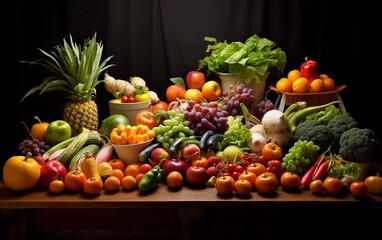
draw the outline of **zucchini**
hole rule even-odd
[[[161,143],[157,142],[151,144],[139,152],[138,156],[138,160],[143,163],[146,162],[148,162],[149,157],[153,150],[161,146]]]
[[[65,149],[57,158],[57,160],[64,164],[67,167],[73,157],[85,144],[88,139],[89,133],[89,129],[85,128],[83,128],[83,131],[78,135],[75,138]]]
[[[80,149],[72,158],[69,164],[69,168],[70,170],[74,170],[78,165],[79,162],[81,158],[85,156],[86,153],[91,153],[94,157],[100,149],[100,147],[96,144],[88,144]]]

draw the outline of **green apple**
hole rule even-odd
[[[72,134],[72,130],[71,127],[68,122],[67,122],[63,120],[55,120],[49,124],[46,130],[46,139],[49,146],[53,146],[57,144],[58,143],[70,138]]]

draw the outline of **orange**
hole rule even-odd
[[[173,171],[169,173],[167,177],[167,183],[168,187],[173,188],[178,188],[182,186],[183,184],[183,178],[181,174],[177,171]]]
[[[310,83],[308,79],[304,77],[301,77],[297,79],[292,83],[292,91],[296,93],[306,93],[310,91]]]
[[[121,182],[119,178],[115,176],[110,176],[105,180],[104,185],[105,190],[110,192],[114,192],[119,190],[121,186]]]
[[[144,173],[140,173],[142,172],[138,173],[135,177],[136,181],[137,186],[144,175]]]
[[[159,101],[159,102],[153,105],[152,108],[152,112],[157,111],[155,110],[160,110],[167,111],[168,109],[169,104],[167,102],[163,101]]]
[[[124,190],[129,190],[127,191],[133,190],[137,188],[137,182],[136,178],[135,178],[131,176],[126,176],[122,178],[121,185]]]
[[[326,91],[330,91],[335,89],[335,84],[333,79],[331,78],[326,78],[322,81],[324,81],[325,89]]]
[[[292,70],[289,72],[288,73],[287,77],[292,83],[296,80],[301,77],[301,74],[299,70],[295,69],[293,70]]]
[[[126,176],[130,175],[129,176],[137,177],[135,176],[140,172],[139,167],[140,169],[140,165],[136,163],[132,163],[132,164],[127,165],[124,171],[124,175]]]
[[[193,89],[191,88],[186,90],[184,98],[186,99],[198,101],[202,101],[204,97],[201,91],[197,89]]]
[[[321,74],[320,73],[319,78],[323,79],[328,78],[330,77],[326,74]]]
[[[114,169],[110,172],[109,177],[111,176],[115,176],[116,177],[121,181],[124,176],[125,176],[123,171],[120,169]]]
[[[323,80],[319,78],[315,79],[310,83],[310,90],[313,92],[320,92],[325,91],[325,89],[324,80]]]
[[[49,190],[51,193],[58,194],[64,191],[65,187],[64,181],[59,179],[54,179],[56,180],[51,181],[49,185]]]
[[[292,88],[292,81],[287,78],[281,78],[281,79],[277,81],[276,85],[276,89],[280,90],[278,91],[287,92],[291,92]]]
[[[87,179],[86,179],[83,184],[83,192],[88,195],[99,195],[104,187],[103,184],[103,180],[102,182],[101,178],[95,177],[91,177]]]

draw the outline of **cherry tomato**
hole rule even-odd
[[[322,180],[318,179],[316,179],[311,182],[309,187],[311,192],[314,194],[318,194],[323,192],[324,188]]]
[[[139,166],[139,172],[144,174],[145,173],[151,170],[152,168],[152,166],[151,165],[147,163],[143,163],[143,164]]]
[[[266,172],[264,172],[257,177],[255,183],[256,190],[261,194],[268,194],[266,195],[273,193],[277,190],[278,182],[277,178],[275,177],[277,176],[272,173]]]
[[[223,195],[232,194],[234,190],[234,186],[235,180],[230,176],[221,176],[217,178],[215,183],[215,187],[217,191],[217,193]]]
[[[282,150],[280,146],[275,143],[269,142],[264,145],[261,151],[261,155],[263,155],[264,156],[266,160],[280,160],[282,156]]]
[[[356,182],[352,182],[350,186],[350,192],[353,196],[357,198],[361,198],[366,196],[368,192],[368,189],[365,183],[366,182],[358,181],[354,181]]]
[[[124,96],[121,97],[121,102],[124,103],[134,103],[136,102],[135,97],[132,96],[130,97],[124,95]]]
[[[364,181],[368,189],[368,192],[374,194],[381,194],[382,192],[382,177],[378,176],[368,176]]]
[[[332,195],[337,195],[341,193],[342,192],[343,184],[340,179],[334,177],[330,177],[330,176],[325,179],[323,184],[324,190],[327,194]]]
[[[140,112],[136,115],[135,120],[136,125],[143,124],[141,125],[145,125],[150,128],[148,129],[153,129],[156,125],[157,124],[156,121],[154,114],[150,111],[146,110]]]
[[[296,174],[291,172],[284,172],[281,176],[280,181],[280,185],[284,188],[290,190],[296,189],[300,187],[301,183],[299,175]]]
[[[248,195],[252,192],[252,185],[249,180],[245,179],[238,179],[240,180],[236,180],[234,184],[234,190],[236,194],[241,196]]]

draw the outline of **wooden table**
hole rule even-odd
[[[0,207],[4,221],[7,225],[9,239],[38,239],[54,237],[56,239],[91,239],[92,237],[100,239],[124,239],[128,238],[141,239],[180,239],[209,238],[222,239],[231,236],[239,236],[247,231],[258,229],[256,236],[266,235],[272,232],[273,236],[281,236],[283,231],[298,232],[307,232],[315,230],[317,236],[317,230],[322,229],[323,225],[333,224],[335,228],[343,228],[355,223],[362,228],[373,226],[372,220],[366,218],[373,216],[378,217],[382,212],[382,196],[368,195],[366,199],[359,200],[345,193],[337,197],[322,195],[314,195],[309,191],[304,190],[293,192],[287,192],[279,187],[276,193],[270,196],[261,196],[255,191],[248,197],[243,198],[233,195],[222,197],[217,195],[214,188],[193,189],[183,186],[180,190],[172,191],[165,185],[159,185],[155,191],[149,194],[141,195],[137,190],[130,192],[121,191],[114,193],[103,192],[99,195],[93,197],[87,196],[82,193],[71,193],[67,192],[57,195],[50,194],[46,189],[36,189],[26,192],[15,192],[6,188],[4,184],[0,182]],[[349,229],[345,229],[349,236],[356,236],[363,231],[349,233]],[[374,233],[380,234],[377,225]],[[318,220],[328,218],[326,223]],[[369,229],[367,233],[372,235],[373,231]]]

